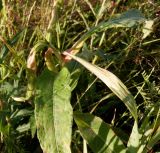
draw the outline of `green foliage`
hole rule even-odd
[[[116,135],[112,129],[112,127],[108,124],[102,121],[101,119],[90,114],[76,113],[78,112],[74,113],[74,118],[82,135],[87,142],[91,148],[93,152],[98,153],[107,153],[114,152],[125,153],[126,151],[126,149],[122,142]]]
[[[8,40],[8,42],[3,41],[4,45],[2,47],[0,55],[0,63],[1,65],[3,61],[9,52],[10,50],[10,52],[15,54],[15,52],[13,48],[11,47],[15,45],[16,45],[16,44],[19,40],[20,42],[23,34],[24,34],[24,30],[18,33],[10,40]]]
[[[37,86],[36,90],[37,90],[35,102],[35,119],[37,128],[37,132],[40,143],[44,152],[48,152],[52,153],[63,152],[70,153],[71,132],[72,120],[72,108],[70,104],[71,90],[70,85],[69,87],[70,79],[70,75],[67,69],[63,68],[56,77],[50,72],[46,70],[41,75],[38,79],[37,82]]]
[[[6,1],[2,0],[0,3],[0,106],[0,152],[4,153],[43,152],[47,153],[58,152],[66,153],[67,152],[99,153],[112,152],[140,153],[159,152],[160,132],[160,116],[159,97],[160,93],[159,70],[159,18],[159,2],[146,0],[142,2],[135,0],[134,2],[130,1],[93,1],[83,0],[77,1],[71,0],[63,1],[59,0],[25,1]]]
[[[116,95],[121,99],[128,108],[130,111],[136,122],[137,122],[137,110],[135,101],[133,97],[124,84],[112,73],[95,65],[89,63],[82,59],[67,53],[65,53],[65,54],[70,56],[77,61],[87,68],[88,70],[94,74],[108,86],[112,91]]]

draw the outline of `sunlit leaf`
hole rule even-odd
[[[71,153],[70,149],[72,120],[72,108],[70,104],[71,90],[70,85],[69,87],[70,79],[70,74],[66,68],[63,68],[59,73],[59,74],[55,76],[51,71],[45,70],[42,74],[38,79],[37,84],[37,95],[35,101],[35,117],[37,129],[38,138],[40,142],[40,144],[43,150],[43,152],[48,153],[59,153],[57,152],[66,153]]]
[[[74,118],[77,124],[79,129],[82,136],[87,142],[90,147],[94,153],[125,153],[126,151],[126,149],[122,142],[116,135],[112,129],[110,125],[104,122],[99,118],[90,114],[84,113],[86,114],[81,113],[77,112],[79,113],[74,113]]]
[[[140,140],[138,139],[140,138],[138,129],[138,125],[136,121],[134,123],[130,137],[128,141],[127,148],[128,146],[128,150],[130,153],[134,153],[138,151],[140,141],[139,143]]]
[[[157,142],[158,144],[158,142],[160,139],[160,125],[157,130],[151,139],[148,144],[148,148],[152,148]]]
[[[137,121],[137,112],[136,103],[133,96],[132,95],[128,90],[126,86],[121,82],[119,78],[117,78],[114,74],[107,70],[101,68],[86,61],[81,58],[78,57],[70,54],[71,53],[65,52],[64,51],[64,55],[72,57],[75,60],[81,64],[91,72],[94,74],[101,80],[111,89],[113,93],[119,97],[124,103],[129,110],[136,121]]]
[[[53,58],[53,53],[54,53],[52,49],[51,48],[47,48],[49,49],[45,52],[45,62],[48,69],[53,72],[57,73],[57,69],[56,64],[57,66],[56,60],[57,59]]]
[[[153,29],[152,27],[154,22],[153,20],[149,20],[147,21],[146,19],[145,24],[143,28],[143,35],[142,39],[145,39],[148,35],[149,37],[150,32],[151,33]]]
[[[146,147],[151,148],[158,143],[159,140],[160,142],[160,111],[159,104],[157,108],[159,109],[156,111],[157,115],[156,118],[153,124],[153,129],[152,127],[153,132],[152,135],[153,133],[152,137],[148,143],[148,146]]]
[[[27,62],[27,68],[33,71],[36,71],[37,67],[36,62],[36,52],[32,49],[28,57]]]
[[[25,132],[29,130],[30,130],[30,123],[26,123],[28,124],[19,125],[16,129],[19,133]]]
[[[144,151],[147,146],[148,140],[149,140],[151,135],[152,135],[153,131],[153,125],[150,124],[150,119],[153,114],[152,114],[155,110],[154,106],[153,108],[151,108],[149,112],[148,111],[144,118],[139,129],[140,137],[140,143],[141,143],[137,153],[142,153],[140,152]]]

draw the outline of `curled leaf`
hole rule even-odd
[[[53,72],[57,72],[56,67],[56,65],[54,64],[56,64],[53,58],[53,50],[51,48],[47,48],[49,49],[45,52],[45,61],[48,69]]]
[[[108,86],[115,95],[121,99],[129,110],[136,121],[137,121],[137,110],[136,103],[133,96],[132,95],[128,90],[126,86],[122,83],[120,79],[115,76],[114,74],[107,70],[101,68],[84,60],[84,59],[78,57],[70,54],[71,53],[66,52],[62,53],[66,56],[69,56],[81,64],[91,72],[94,74]]]
[[[27,68],[35,72],[36,72],[37,67],[36,64],[36,59],[35,55],[36,57],[36,53],[34,49],[35,48],[33,48],[30,53],[27,60]]]

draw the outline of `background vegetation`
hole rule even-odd
[[[160,152],[160,146],[159,142],[160,136],[160,72],[160,54],[159,50],[160,46],[160,2],[152,0],[119,0],[115,1],[105,0],[83,0],[79,1],[73,0],[68,1],[52,0],[18,0],[1,0],[0,3],[0,136],[0,152],[5,153],[32,153],[71,152],[75,153],[106,152],[129,152],[138,153],[146,152],[151,153],[156,152]],[[92,67],[86,65],[86,61],[93,64]],[[123,15],[125,11],[130,11],[129,14]],[[71,60],[70,56],[81,63]],[[127,103],[124,99],[129,96]],[[80,57],[81,62],[74,55]],[[104,69],[110,70],[104,72]],[[115,85],[117,81],[119,86]],[[126,22],[122,22],[124,18]],[[87,69],[82,66],[83,64]],[[103,70],[98,67],[104,68]]]

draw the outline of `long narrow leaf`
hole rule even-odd
[[[111,89],[113,93],[119,97],[124,103],[129,110],[136,121],[137,121],[137,112],[136,103],[133,96],[132,95],[128,90],[126,86],[112,73],[107,70],[101,68],[86,61],[82,59],[67,52],[64,52],[64,55],[72,58],[81,64],[85,67],[91,72],[94,74],[101,80]]]
[[[75,112],[77,113],[74,113],[74,118],[77,124],[81,134],[83,137],[87,142],[94,153],[125,153],[126,151],[126,149],[122,142],[116,135],[113,131],[110,125],[104,122],[99,118],[90,114],[87,113],[85,114],[79,112]]]
[[[83,45],[84,42],[90,37],[91,37],[91,35],[97,32],[103,31],[109,29],[109,28],[118,27],[128,27],[128,28],[132,27],[138,23],[142,23],[146,20],[140,11],[135,9],[130,9],[132,10],[127,11],[115,18],[111,19],[108,21],[102,22],[95,27],[92,28],[86,33],[75,43],[71,49],[72,54],[76,54],[80,49]]]
[[[48,71],[44,71],[42,75],[39,78],[37,82],[37,94],[35,102],[35,117],[37,129],[38,138],[40,142],[40,144],[43,150],[43,152],[48,153],[71,153],[70,149],[72,120],[72,108],[70,104],[71,90],[70,85],[69,87],[70,78],[70,74],[66,68],[63,68],[59,73],[57,76],[54,76],[52,72]]]
[[[158,142],[160,139],[160,125],[157,130],[151,139],[148,144],[148,148],[152,148],[157,142],[158,144]]]

